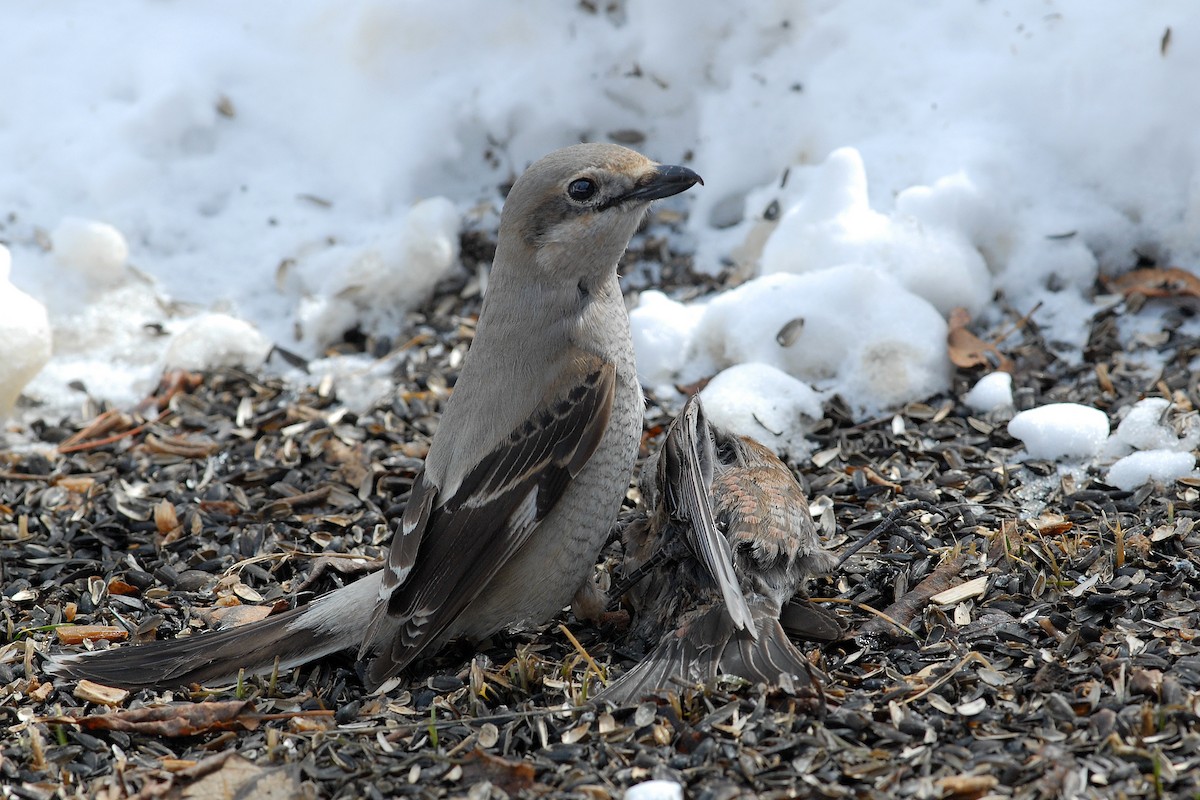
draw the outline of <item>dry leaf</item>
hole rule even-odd
[[[183,800],[199,799],[210,800],[290,800],[311,795],[301,785],[294,765],[278,767],[262,767],[237,754],[231,754],[221,762],[219,766],[184,787],[179,797]],[[182,780],[205,765],[205,761],[178,777]]]
[[[1126,296],[1137,294],[1151,298],[1174,297],[1200,297],[1200,277],[1190,271],[1176,267],[1162,269],[1158,268],[1146,268],[1133,270],[1105,281],[1108,290]]]
[[[970,368],[978,366],[993,366],[996,370],[1012,373],[1015,364],[993,344],[984,341],[966,328],[972,319],[965,308],[959,307],[952,310],[948,323],[949,327],[947,338],[948,355],[952,363],[959,368]]]
[[[136,594],[139,592],[138,588],[118,578],[112,578],[107,585],[107,590],[110,595],[123,595],[127,596]]]
[[[213,731],[236,730],[252,730],[258,727],[260,716],[253,713],[253,704],[249,701],[227,701],[195,704],[190,703],[144,708],[101,715],[77,716],[64,716],[44,719],[43,722],[77,725],[85,730],[111,730],[142,733],[167,737],[191,736]]]
[[[462,764],[466,783],[473,785],[485,780],[509,795],[513,795],[533,788],[536,771],[532,764],[522,761],[510,761],[487,753],[476,748],[466,756]]]
[[[676,390],[686,397],[694,396],[704,389],[711,380],[713,376],[709,376],[689,384],[675,384]]]

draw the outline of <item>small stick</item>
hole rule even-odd
[[[558,626],[559,630],[565,635],[579,654],[583,657],[590,667],[597,675],[603,684],[607,686],[607,680],[605,674],[600,669],[594,660],[578,640],[565,625],[560,623]]]
[[[986,668],[992,667],[985,657],[975,651],[971,651],[964,656],[955,666],[939,677],[924,689],[911,697],[900,702],[904,704],[910,704],[928,695],[947,682],[964,667],[969,663],[980,663]]]
[[[884,612],[862,603],[844,598],[808,598],[812,602],[824,602],[848,605],[875,616],[889,623],[915,640],[920,641],[916,633],[908,627]]]

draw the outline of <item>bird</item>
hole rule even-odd
[[[736,675],[750,682],[778,685],[792,676],[809,676],[809,664],[788,636],[830,641],[841,638],[844,628],[834,614],[808,601],[803,589],[809,578],[833,569],[837,557],[822,545],[799,482],[773,451],[754,439],[733,433],[708,421],[699,397],[691,397],[669,427],[660,450],[644,464],[640,481],[641,507],[622,529],[624,583],[615,592],[636,581],[624,594],[633,614],[628,640],[649,650],[636,665],[602,690],[597,699],[619,705],[667,690],[707,683],[721,675]]]
[[[337,651],[354,650],[364,682],[372,689],[453,640],[480,641],[502,629],[537,625],[561,611],[589,578],[626,494],[640,442],[644,404],[617,266],[653,200],[676,195],[704,181],[688,167],[659,164],[630,149],[607,143],[584,143],[554,151],[532,164],[514,183],[502,207],[496,253],[472,345],[400,518],[384,565],[378,571],[303,606],[233,629],[50,658],[47,673],[131,689],[215,684],[246,675],[288,670]]]

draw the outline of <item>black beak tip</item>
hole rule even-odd
[[[700,175],[686,167],[671,165],[659,165],[647,177],[640,186],[624,196],[623,200],[636,200],[646,202],[679,194],[697,184],[704,185]]]
[[[685,189],[697,184],[704,185],[704,181],[700,175],[687,167],[671,165],[661,165],[656,171],[658,177],[655,182],[660,181],[674,185],[682,185]]]

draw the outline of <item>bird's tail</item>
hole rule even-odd
[[[679,689],[709,682],[722,675],[741,677],[751,682],[777,686],[787,683],[780,676],[789,676],[807,679],[813,671],[804,656],[791,642],[774,614],[751,601],[755,632],[736,630],[722,606],[712,607],[680,628],[666,632],[657,645],[643,660],[600,693],[596,699],[622,705],[668,689]]]
[[[379,573],[375,573],[306,605],[259,621],[233,629],[92,652],[53,655],[43,666],[46,672],[59,677],[90,680],[127,689],[156,688],[232,682],[243,669],[247,675],[270,673],[277,666],[282,672],[337,651],[359,648],[378,599]]]

